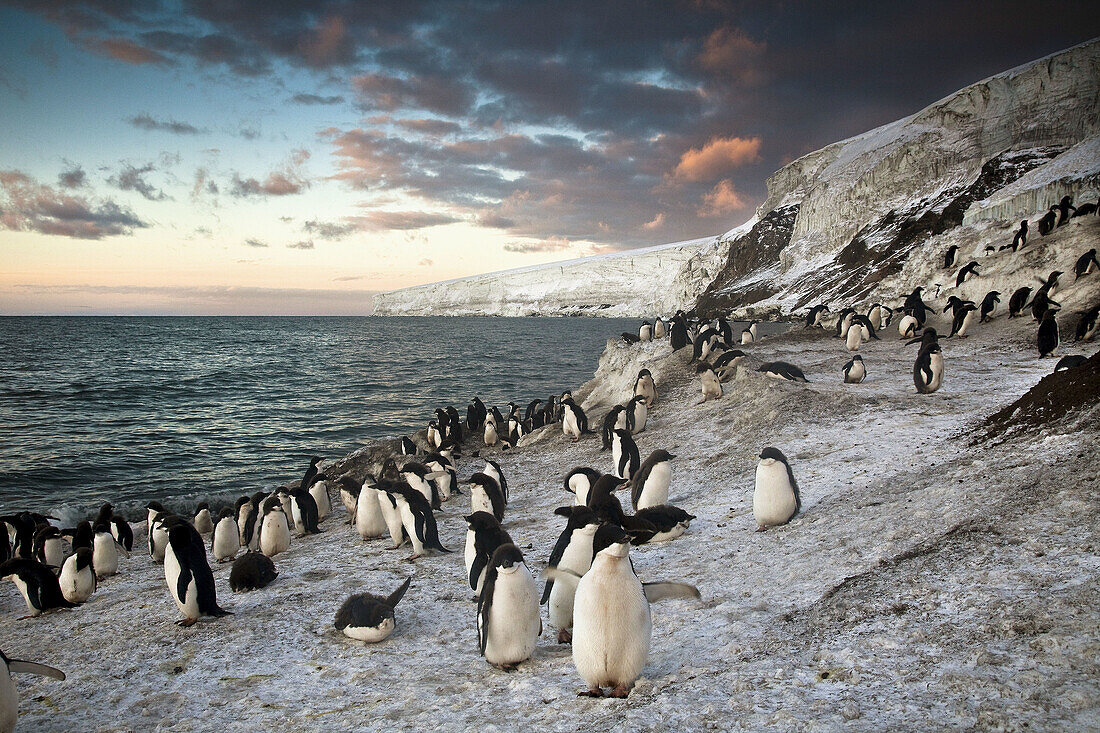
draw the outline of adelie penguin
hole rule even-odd
[[[60,569],[67,555],[66,543],[59,528],[47,524],[35,533],[33,543],[34,555],[39,561],[48,566]]]
[[[1047,213],[1038,220],[1037,228],[1041,236],[1046,236],[1054,230],[1058,212],[1058,206],[1051,206]]]
[[[978,309],[971,302],[963,305],[955,312],[952,325],[952,329],[949,337],[957,336],[960,338],[966,338],[968,329],[975,319]]]
[[[640,457],[637,445],[627,430],[614,430],[612,440],[612,456],[615,475],[623,479],[629,479],[638,469],[640,462]]]
[[[635,517],[651,524],[657,531],[648,539],[648,543],[656,543],[670,541],[682,535],[690,527],[690,522],[696,518],[682,509],[668,504],[642,508],[636,512]],[[641,543],[637,541],[631,542],[636,545]]]
[[[526,565],[521,551],[513,544],[504,544],[497,548],[490,561],[479,600],[477,622],[481,654],[492,665],[508,672],[530,657],[542,632],[542,624],[539,609],[539,598],[534,579]]]
[[[197,622],[200,616],[222,617],[231,613],[218,606],[213,575],[206,558],[205,548],[201,537],[187,522],[171,527],[164,562],[165,578],[169,593],[185,617],[177,621],[177,625],[188,627]]]
[[[0,733],[11,733],[15,729],[18,719],[18,694],[11,675],[15,673],[33,674],[63,681],[67,678],[63,672],[55,668],[44,664],[10,658],[0,649],[0,662],[4,664],[4,669],[0,676]]]
[[[211,542],[211,552],[216,562],[222,563],[234,558],[241,548],[239,531],[232,509],[222,509],[218,522],[215,526]]]
[[[583,576],[590,567],[593,555],[593,538],[601,522],[590,508],[583,506],[555,508],[556,514],[567,518],[567,525],[559,536],[550,556],[548,565],[572,572],[578,576]],[[557,643],[570,643],[572,639],[573,612],[574,598],[576,588],[574,583],[555,584],[553,580],[546,579],[541,604],[548,604],[548,617],[551,625],[558,630]]]
[[[981,275],[977,268],[978,266],[978,261],[972,261],[960,270],[956,278],[956,287],[960,287],[962,283],[966,281],[967,277],[971,275]]]
[[[650,603],[667,598],[700,598],[696,587],[681,583],[641,583],[635,573],[629,558],[629,537],[620,527],[606,523],[597,530],[593,543],[594,556],[590,569],[581,577],[563,568],[548,568],[544,576],[558,583],[572,582],[576,586],[573,616],[572,655],[576,669],[587,685],[578,695],[603,698],[603,687],[611,688],[608,697],[626,698],[648,659],[652,629]]]
[[[504,500],[506,506],[509,501],[509,494],[508,483],[502,468],[498,462],[487,458],[483,470],[484,474],[496,480]]]
[[[575,505],[587,505],[590,491],[592,487],[600,479],[600,473],[592,468],[584,467],[577,467],[570,471],[564,478],[564,490],[575,495]]]
[[[94,529],[93,552],[92,563],[98,580],[117,574],[119,564],[119,544],[110,531],[109,524],[102,522],[96,525]]]
[[[1027,303],[1029,297],[1033,288],[1024,286],[1018,289],[1014,292],[1010,298],[1009,305],[1009,318],[1013,318],[1017,317],[1021,314]]]
[[[805,328],[820,328],[824,329],[824,322],[823,315],[829,312],[828,306],[823,304],[812,307],[807,315],[805,323]]]
[[[1040,358],[1052,355],[1058,348],[1060,341],[1060,337],[1058,325],[1056,319],[1057,309],[1047,309],[1039,326],[1037,334],[1037,347]]]
[[[406,482],[392,482],[385,487],[394,500],[405,532],[413,547],[413,554],[408,560],[414,560],[426,554],[430,550],[446,553],[452,552],[441,545],[438,533],[438,527],[430,504],[421,493],[411,488]]]
[[[857,354],[844,366],[843,371],[844,383],[853,384],[859,384],[866,378],[866,369],[862,357]]]
[[[365,643],[378,643],[389,637],[395,629],[395,608],[407,591],[411,583],[410,576],[389,596],[384,597],[368,593],[352,595],[341,606],[336,613],[333,626],[349,638]]]
[[[1022,220],[1019,228],[1014,234],[1013,240],[1011,244],[1000,247],[1001,250],[1011,249],[1014,253],[1021,247],[1025,246],[1028,232],[1028,220]]]
[[[981,304],[980,311],[980,322],[993,321],[993,316],[1000,301],[1000,291],[990,291],[986,295]]]
[[[208,534],[212,532],[214,528],[210,511],[209,506],[207,502],[202,502],[197,506],[193,521],[194,528],[201,534]]]
[[[862,342],[862,329],[861,324],[853,323],[847,328],[846,341],[846,347],[848,351],[853,352],[859,350]]]
[[[668,494],[671,478],[671,462],[676,456],[663,449],[653,451],[639,467],[630,479],[631,504],[636,512],[649,507],[667,504]]]
[[[649,369],[641,369],[634,383],[633,392],[634,396],[640,397],[645,400],[647,407],[652,407],[655,403],[657,399],[657,393],[654,380]]]
[[[57,577],[44,565],[36,560],[28,558],[16,557],[0,563],[0,579],[12,581],[23,597],[29,611],[29,615],[21,618],[29,618],[57,608],[72,608],[75,604],[67,600],[62,593]]]
[[[277,578],[278,573],[272,560],[262,553],[256,552],[248,552],[235,560],[230,572],[229,583],[231,590],[235,592],[249,591],[264,588]]]
[[[638,338],[640,342],[648,342],[652,340],[653,334],[652,325],[647,321],[643,321],[639,328]]]
[[[630,399],[625,407],[626,423],[626,429],[635,435],[644,431],[648,420],[648,407],[644,398],[637,395]]]
[[[755,488],[753,498],[753,515],[757,525],[757,531],[763,531],[771,527],[786,524],[799,512],[801,505],[799,488],[787,459],[781,451],[773,447],[767,447],[760,454],[756,472]]]
[[[944,269],[949,269],[954,266],[956,259],[956,254],[959,248],[957,245],[951,245],[945,253],[944,262]]]
[[[485,511],[476,511],[464,518],[468,525],[464,553],[464,560],[469,586],[474,592],[476,601],[480,596],[489,562],[498,547],[512,542],[511,538],[492,514]]]
[[[734,378],[740,365],[746,357],[745,352],[735,349],[725,352],[715,360],[712,366],[720,381],[724,383],[729,381]]]
[[[667,334],[667,330],[665,322],[661,317],[657,317],[654,322],[653,329],[653,338],[656,340],[663,340]]]
[[[1075,279],[1077,279],[1088,274],[1092,271],[1093,266],[1100,270],[1100,261],[1097,260],[1097,252],[1096,248],[1092,248],[1081,256],[1076,262],[1074,267]]]
[[[353,522],[358,533],[363,541],[383,537],[387,530],[387,522],[383,512],[382,502],[388,502],[388,500],[380,497],[375,487],[373,477],[368,476],[361,486],[356,504]]]
[[[563,415],[562,420],[562,429],[564,434],[571,437],[574,442],[578,441],[582,435],[592,432],[588,428],[588,419],[581,407],[575,403],[571,397],[562,400]]]
[[[614,430],[626,428],[626,408],[622,405],[615,405],[606,414],[601,426],[601,451],[610,449]]]
[[[268,557],[272,557],[289,549],[291,541],[291,534],[287,517],[278,498],[273,496],[265,500],[263,506],[263,517],[260,531],[259,550]]]
[[[702,404],[711,399],[717,399],[721,398],[723,392],[721,382],[713,367],[707,362],[703,361],[698,364],[696,371],[700,379],[700,387],[702,396],[700,400],[697,404]]]
[[[1076,368],[1084,364],[1088,361],[1088,358],[1082,355],[1068,355],[1062,357],[1057,363],[1054,369],[1055,372]]]
[[[922,347],[915,361],[913,372],[914,383],[918,392],[922,394],[929,394],[938,390],[942,384],[944,372],[942,350],[937,342],[933,341]]]
[[[903,339],[913,338],[920,327],[920,325],[915,317],[908,314],[898,321],[898,327],[899,337]]]
[[[498,522],[503,521],[506,504],[499,482],[494,478],[483,472],[473,473],[468,482],[471,487],[470,491],[471,503],[471,512],[485,511],[495,516]]]
[[[417,453],[417,445],[407,436],[403,436],[399,442],[399,454],[407,456],[415,456]]]
[[[809,381],[804,374],[801,369],[794,365],[783,361],[776,361],[774,362],[767,362],[758,367],[757,371],[765,374],[766,376],[786,381],[807,382]]]
[[[1076,208],[1072,204],[1073,200],[1071,196],[1067,195],[1062,197],[1059,203],[1055,208],[1058,210],[1058,218],[1056,226],[1060,227],[1066,224],[1071,217],[1070,211],[1076,212]]]

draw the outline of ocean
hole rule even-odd
[[[184,512],[203,497],[224,501],[292,480],[304,471],[312,454],[336,459],[377,439],[395,437],[424,428],[436,407],[454,404],[464,418],[467,402],[477,394],[488,406],[527,402],[579,386],[592,377],[607,339],[636,329],[639,319],[435,317],[0,317],[0,514],[30,508],[72,522],[110,500],[133,520],[142,519],[144,503],[155,498]]]

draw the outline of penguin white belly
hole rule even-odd
[[[296,532],[301,536],[305,534],[305,529],[304,520],[297,500],[291,500],[291,512],[288,516],[292,517],[293,522]]]
[[[357,494],[353,494],[342,487],[340,490],[340,498],[348,518],[348,523],[354,523],[357,513],[359,496],[363,493]]]
[[[963,321],[956,335],[961,338],[966,337],[967,331],[974,319],[975,315],[978,311],[974,310],[969,310],[963,318]]]
[[[485,426],[483,439],[486,446],[495,446],[499,439],[495,426],[491,422],[487,422]]]
[[[722,397],[722,389],[720,381],[712,370],[701,374],[701,387],[704,400],[709,399],[716,399]]]
[[[0,733],[11,733],[15,729],[18,718],[18,693],[6,665],[0,672]]]
[[[95,589],[94,576],[90,568],[76,569],[77,555],[72,555],[65,561],[58,579],[62,594],[67,600],[73,603],[83,603],[90,598]]]
[[[9,576],[23,597],[31,616],[37,616],[41,614],[42,610],[34,606],[31,601],[29,596],[27,584],[16,575]]]
[[[66,557],[66,553],[63,541],[59,538],[52,538],[45,541],[43,548],[46,564],[51,566],[60,568],[64,562]]]
[[[487,661],[495,665],[517,664],[529,658],[535,649],[541,626],[538,595],[534,579],[525,565],[517,565],[510,571],[500,567],[494,587],[484,654]]]
[[[688,527],[688,524],[684,522],[678,522],[671,530],[664,532],[659,532],[652,537],[648,544],[653,544],[661,542],[670,541],[682,535]]]
[[[113,536],[106,532],[96,533],[93,543],[93,566],[98,577],[102,578],[112,576],[117,573],[119,562],[116,542]]]
[[[898,328],[899,336],[902,338],[910,338],[914,336],[918,325],[916,318],[910,315],[906,315],[899,321]]]
[[[632,433],[637,434],[645,430],[648,417],[648,409],[643,400],[635,404],[634,415],[634,427]]]
[[[181,567],[173,551],[168,551],[165,556],[164,565],[166,583],[170,594],[184,616],[188,619],[196,619],[200,616],[197,600],[197,585],[193,576],[187,586],[183,602],[178,597],[178,582],[181,572]]]
[[[865,367],[862,361],[855,361],[848,373],[846,381],[850,383],[861,383],[866,375]]]
[[[412,488],[422,494],[428,500],[429,504],[432,502],[432,492],[430,484],[423,478],[411,473],[404,474],[407,481]]]
[[[464,560],[466,575],[467,580],[474,561],[476,557],[475,540],[475,534],[472,530],[468,529],[466,535],[464,550]],[[476,590],[480,592],[480,581]]]
[[[793,489],[790,484],[786,466],[782,462],[766,459],[774,461],[768,466],[762,460],[757,467],[755,488],[753,498],[753,516],[759,526],[766,527],[784,524],[793,516],[797,508],[797,504]]]
[[[265,556],[272,557],[287,550],[290,546],[291,538],[288,524],[285,515],[277,511],[269,511],[265,516],[263,521],[260,538],[260,550]]]
[[[548,604],[549,621],[553,627],[560,630],[572,628],[575,596],[577,587],[575,583],[558,581],[552,586]],[[589,533],[585,536],[580,536],[576,529],[557,567],[572,571],[582,576],[588,571],[591,563],[593,533]]]
[[[451,473],[444,471],[442,467],[433,470],[441,472],[445,474],[437,479],[436,482],[441,500],[445,501],[449,500],[451,495],[452,477]]]
[[[637,509],[642,509],[653,506],[668,504],[668,493],[671,477],[671,466],[669,461],[662,461],[652,468],[639,497]]]
[[[318,521],[323,520],[331,511],[331,503],[328,496],[328,490],[327,483],[323,481],[318,481],[310,488],[309,493],[314,499],[317,505],[318,515]]]
[[[747,331],[743,331],[740,344],[744,345],[753,344],[753,338],[751,333]]]
[[[158,525],[152,532],[150,536],[150,549],[153,560],[158,563],[164,562],[165,553],[168,542],[168,533],[163,527]]]
[[[383,536],[387,529],[387,523],[382,511],[382,507],[376,493],[373,488],[366,487],[361,490],[359,499],[356,504],[355,521],[356,528],[361,538],[366,540]]]
[[[574,663],[580,675],[591,688],[607,686],[630,686],[640,674],[647,660],[650,646],[651,628],[650,610],[640,582],[631,570],[627,559],[609,560],[600,556],[593,567],[578,583],[574,605],[572,650]]]
[[[576,439],[580,439],[581,432],[575,415],[572,410],[567,408],[564,413],[563,418],[563,433]]]
[[[424,554],[424,548],[421,540],[416,533],[416,522],[415,517],[407,501],[402,498],[398,498],[397,500],[400,519],[413,547],[414,552],[412,556],[417,557]]]
[[[570,478],[569,483],[570,488],[575,495],[575,505],[582,506],[587,504],[587,500],[591,485],[587,477],[582,474],[577,474]]]
[[[472,484],[470,493],[471,499],[471,513],[482,511],[490,514],[494,514],[492,503],[484,489],[476,484]]]
[[[390,549],[397,549],[404,541],[402,528],[403,528],[400,513],[392,504],[387,494],[383,491],[375,489],[378,496],[377,501],[386,525],[389,534],[393,543]]]
[[[620,411],[617,416],[615,424],[613,429],[627,429],[627,422],[626,415],[625,411]]]
[[[234,557],[240,549],[240,543],[235,524],[231,518],[227,517],[219,521],[215,529],[212,551],[215,560],[220,561]]]
[[[930,366],[933,376],[929,386],[930,391],[938,390],[942,384],[944,368],[942,353],[934,353],[930,355]]]
[[[393,618],[387,617],[377,627],[363,626],[365,627],[347,626],[341,631],[349,638],[366,643],[376,643],[382,641],[392,634],[395,627],[395,622]]]
[[[213,531],[213,525],[209,511],[210,510],[204,509],[196,514],[194,521],[194,528],[201,534],[207,534]]]
[[[858,325],[854,325],[848,328],[846,342],[846,346],[849,351],[858,351],[862,341],[861,327]]]
[[[237,522],[239,537],[239,543],[243,546],[245,543],[245,529],[249,515],[252,513],[251,504],[245,504],[238,512]],[[253,534],[255,534],[255,525],[253,529]]]

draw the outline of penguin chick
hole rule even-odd
[[[403,597],[410,585],[412,577],[408,577],[390,596],[383,597],[368,593],[352,595],[343,603],[336,613],[333,626],[349,638],[366,643],[377,643],[389,637],[395,629],[395,607]]]

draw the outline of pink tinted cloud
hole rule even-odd
[[[713,189],[704,196],[703,205],[696,211],[700,217],[714,217],[723,215],[743,209],[748,205],[735,189],[731,180],[723,179]]]
[[[734,169],[746,164],[758,162],[760,157],[761,138],[715,137],[700,148],[692,148],[683,154],[672,175],[672,179],[695,182],[699,182],[716,179]]]

